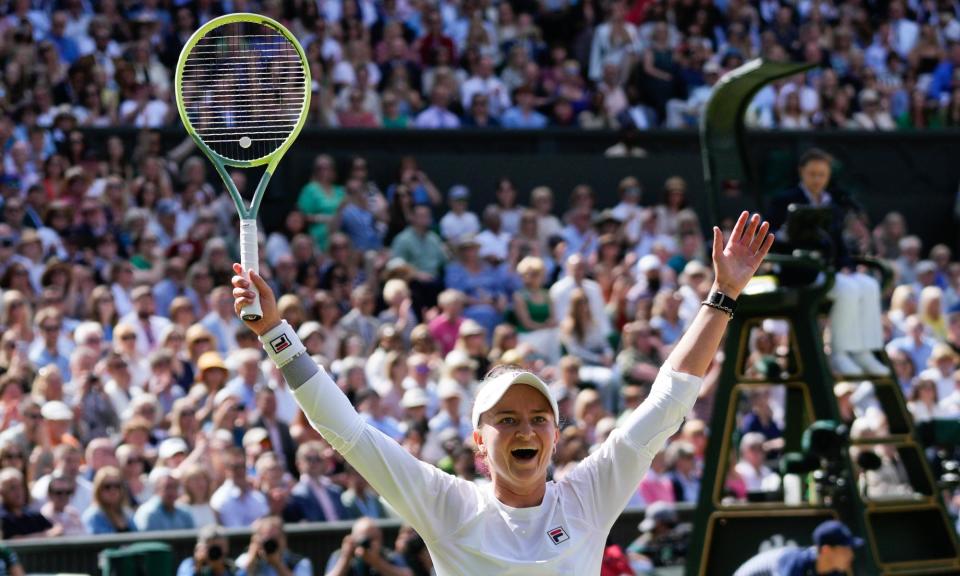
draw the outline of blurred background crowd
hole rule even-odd
[[[715,2],[704,0],[613,2],[421,2],[409,0],[174,4],[65,1],[53,6],[15,0],[1,22],[3,175],[0,185],[0,489],[3,538],[111,533],[209,526],[243,527],[268,516],[291,522],[386,517],[392,513],[305,421],[282,377],[235,314],[229,284],[238,245],[235,208],[189,142],[166,150],[154,128],[178,123],[171,102],[171,75],[180,47],[196,26],[224,11],[259,10],[286,23],[308,48],[315,84],[311,125],[454,128],[460,126],[692,127],[718,75],[757,55],[822,63],[821,70],[776,84],[758,94],[748,116],[759,127],[891,129],[960,124],[960,31],[956,2]],[[261,236],[262,271],[279,296],[281,313],[366,419],[418,457],[463,478],[484,483],[484,471],[474,456],[468,413],[478,380],[495,364],[519,364],[552,381],[564,421],[552,477],[558,479],[589,454],[648,393],[659,367],[713,283],[700,216],[688,206],[687,182],[675,176],[645,194],[637,177],[620,181],[615,205],[599,205],[590,183],[519,190],[507,176],[492,189],[439,188],[413,157],[402,158],[392,180],[372,180],[366,159],[318,156],[282,227]],[[947,245],[924,246],[895,211],[875,223],[859,212],[845,222],[845,238],[857,253],[882,257],[896,269],[895,289],[885,297],[884,337],[893,367],[915,420],[960,416],[960,265]],[[712,367],[694,412],[642,482],[632,503],[649,509],[648,533],[677,521],[671,503],[696,501],[721,354]],[[783,425],[782,399],[774,387],[740,399],[737,460],[727,470],[726,497],[737,500],[776,486]],[[855,435],[883,434],[884,423],[868,384],[845,380],[834,390]],[[791,352],[788,326],[771,321],[751,332],[748,372],[762,375],[783,365]],[[870,492],[903,490],[907,483],[892,453]],[[94,143],[82,127],[142,127],[133,145],[116,135]],[[649,534],[630,549],[636,570],[659,557]],[[362,523],[342,551],[352,555],[370,527]],[[258,545],[277,539],[277,525],[264,522]],[[955,514],[960,494],[947,495]],[[246,176],[232,174],[242,192]]]
[[[310,60],[314,93],[309,126],[417,128],[578,126],[584,128],[692,128],[720,75],[755,57],[808,62],[821,68],[774,84],[757,95],[748,116],[752,125],[784,129],[918,129],[960,125],[960,7],[951,0],[836,1],[718,0],[560,0],[496,2],[489,0],[349,0],[301,0],[158,2],[12,0],[0,22],[0,52],[4,66],[0,106],[4,111],[2,138],[15,128],[33,147],[48,149],[52,141],[33,132],[38,128],[67,132],[72,126],[163,126],[176,122],[172,75],[181,48],[196,28],[221,13],[256,10],[282,22],[301,40]]]

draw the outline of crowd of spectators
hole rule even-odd
[[[387,517],[392,511],[305,421],[280,373],[263,355],[259,341],[236,317],[229,282],[238,244],[235,212],[225,193],[208,182],[205,161],[183,146],[164,152],[153,132],[144,131],[130,154],[116,138],[99,162],[86,155],[82,133],[73,131],[61,161],[38,164],[34,179],[4,181],[0,220],[0,483],[3,537],[119,533],[209,526],[242,527],[270,515],[288,522]],[[261,237],[262,273],[280,297],[277,305],[317,362],[325,367],[365,419],[418,457],[469,481],[486,482],[474,452],[468,413],[477,384],[493,365],[523,365],[551,382],[561,411],[562,431],[552,476],[559,479],[603,441],[622,417],[644,400],[661,364],[713,284],[700,218],[689,206],[683,178],[667,178],[661,189],[645,196],[638,178],[623,178],[615,206],[599,206],[589,184],[576,184],[561,204],[547,186],[521,192],[506,176],[492,190],[472,191],[460,185],[441,192],[412,156],[402,159],[397,182],[374,182],[363,157],[340,160],[321,155],[282,227]],[[848,219],[845,238],[858,252],[883,257],[897,270],[897,284],[885,313],[885,340],[897,379],[916,420],[960,415],[960,267],[945,244],[925,249],[897,212],[873,226],[862,213]],[[631,504],[696,502],[721,353],[708,373],[701,398],[673,441],[654,459]],[[735,500],[776,486],[783,425],[782,387],[744,397],[738,425],[740,454],[727,470],[726,496]],[[771,320],[753,330],[747,371],[757,376],[783,365],[790,353],[789,326]],[[870,398],[869,383],[845,382],[836,389],[842,412],[859,434],[883,435],[884,418]],[[479,215],[471,211],[473,194],[492,199]],[[960,496],[947,496],[956,509]]]
[[[451,129],[461,127],[541,128],[547,126],[578,126],[584,128],[693,128],[719,76],[753,58],[814,63],[818,68],[763,89],[750,108],[749,121],[757,126],[788,129],[920,129],[960,125],[960,8],[952,0],[894,0],[890,2],[695,0],[566,0],[495,2],[488,0],[417,2],[409,0],[232,1],[195,3],[17,0],[8,3],[0,25],[3,78],[1,100],[4,139],[14,127],[31,146],[48,149],[51,140],[35,130],[54,128],[54,141],[75,126],[114,126],[159,127],[177,123],[171,79],[182,46],[197,27],[224,12],[257,11],[281,21],[299,38],[307,53],[314,81],[309,125],[320,126]]]
[[[3,538],[112,533],[210,526],[243,527],[269,516],[291,522],[384,517],[392,513],[305,421],[282,377],[235,315],[229,282],[238,244],[233,203],[208,177],[206,161],[185,144],[165,151],[155,131],[140,131],[135,146],[111,136],[98,151],[79,128],[126,125],[147,128],[177,123],[171,104],[170,71],[188,34],[218,12],[210,2],[167,10],[148,0],[129,11],[105,0],[93,11],[81,0],[67,0],[58,11],[18,0],[0,26],[4,66],[0,140],[4,141],[0,205],[0,495]],[[713,283],[699,216],[687,206],[686,182],[675,176],[646,196],[636,177],[620,181],[616,206],[599,206],[588,182],[555,192],[544,186],[521,191],[505,176],[492,190],[440,189],[412,157],[402,159],[396,181],[373,181],[366,159],[319,156],[284,225],[261,238],[262,271],[280,297],[280,312],[369,422],[419,457],[465,479],[486,481],[474,455],[468,413],[477,383],[494,364],[520,364],[552,382],[564,422],[552,476],[558,479],[592,451],[646,395],[662,362]],[[883,12],[856,3],[696,2],[575,3],[441,3],[434,9],[403,1],[289,4],[268,1],[258,6],[234,1],[232,10],[258,9],[288,24],[308,48],[316,84],[312,125],[454,128],[469,125],[622,127],[691,126],[718,75],[757,54],[829,63],[820,70],[775,84],[758,94],[748,116],[757,125],[775,127],[920,127],[960,123],[956,68],[960,63],[960,28],[953,4],[891,2]],[[915,420],[960,416],[960,267],[947,245],[925,248],[893,211],[877,224],[860,214],[846,221],[846,239],[861,252],[891,261],[898,276],[884,316],[886,351]],[[739,453],[727,472],[726,495],[734,500],[776,486],[783,425],[783,391],[773,387],[744,397],[737,426]],[[721,354],[711,369],[697,407],[638,488],[633,506],[696,501]],[[845,381],[835,389],[844,416],[856,435],[883,435],[885,423],[867,383]],[[782,365],[791,351],[788,326],[769,321],[752,332],[750,370],[758,375]],[[903,468],[888,450],[871,494],[902,490]],[[362,523],[341,551],[356,555],[371,528]],[[654,562],[642,546],[629,550],[635,567]],[[946,495],[955,514],[960,495]],[[668,507],[650,526],[672,517]]]

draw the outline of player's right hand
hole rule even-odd
[[[258,291],[262,313],[261,319],[256,321],[243,321],[253,332],[260,336],[279,324],[281,320],[278,313],[275,295],[270,287],[257,273],[249,270],[249,277]],[[250,284],[240,264],[234,262],[233,267],[235,274],[232,279],[235,312],[240,316],[240,310],[253,302],[255,295],[249,288]]]

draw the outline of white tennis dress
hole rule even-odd
[[[490,484],[483,486],[459,479],[411,456],[399,444],[364,422],[322,367],[301,384],[290,382],[294,395],[313,426],[421,536],[429,549],[438,576],[471,575],[598,575],[609,530],[633,494],[653,458],[679,426],[695,401],[703,379],[663,366],[648,398],[599,448],[559,482],[548,482],[542,504],[532,508],[511,508],[495,499]],[[273,330],[262,338],[265,344],[275,335]]]

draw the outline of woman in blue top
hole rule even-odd
[[[90,534],[106,534],[132,532],[137,531],[133,518],[123,507],[126,501],[125,490],[120,470],[112,466],[108,466],[101,469],[96,473],[93,484],[95,504],[85,511],[82,518],[85,527]]]
[[[480,245],[474,238],[466,238],[457,245],[458,259],[448,264],[445,270],[445,283],[447,288],[459,290],[466,294],[468,301],[463,316],[474,320],[483,326],[488,334],[492,334],[495,327],[503,321],[503,313],[508,305],[511,288],[516,281],[501,267],[494,268],[480,257]]]

